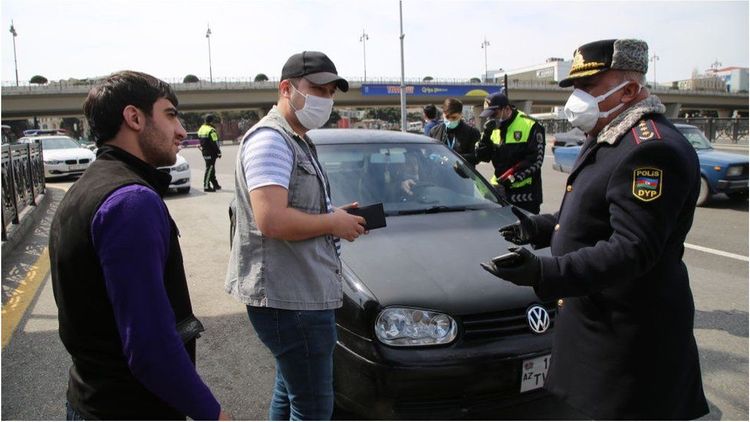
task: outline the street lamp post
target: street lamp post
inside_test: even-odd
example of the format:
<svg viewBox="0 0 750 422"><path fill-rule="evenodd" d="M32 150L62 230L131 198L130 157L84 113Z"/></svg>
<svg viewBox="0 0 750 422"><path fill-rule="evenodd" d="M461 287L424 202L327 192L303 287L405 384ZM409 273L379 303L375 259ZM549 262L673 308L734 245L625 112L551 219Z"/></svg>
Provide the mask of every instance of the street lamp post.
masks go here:
<svg viewBox="0 0 750 422"><path fill-rule="evenodd" d="M488 67L487 60L487 48L490 44L488 40L487 42L486 35L483 42L481 45L481 47L484 51L485 66L485 70L483 80L485 82L487 82Z"/></svg>
<svg viewBox="0 0 750 422"><path fill-rule="evenodd" d="M401 66L400 98L401 114L401 131L405 132L407 128L406 97L405 99L406 91L404 72L404 41L405 35L403 31L402 6L402 0L399 0L400 33Z"/></svg>
<svg viewBox="0 0 750 422"><path fill-rule="evenodd" d="M18 88L19 84L18 73L17 64L16 51L16 47L15 38L17 37L17 33L14 27L13 21L12 21L10 29L10 33L12 34L13 38L13 45L14 59L15 71L16 85Z"/></svg>
<svg viewBox="0 0 750 422"><path fill-rule="evenodd" d="M210 81L212 84L212 74L211 53L211 48L210 37L212 33L209 25L206 33L206 37L208 41L208 49L209 69Z"/></svg>
<svg viewBox="0 0 750 422"><path fill-rule="evenodd" d="M370 39L369 38L368 34L363 30L362 34L360 38L360 42L362 42L363 46L363 53L364 73L364 78L363 82L366 82L366 41Z"/></svg>
<svg viewBox="0 0 750 422"><path fill-rule="evenodd" d="M657 61L661 58L657 55L655 54L650 58L651 60L649 61L653 62L653 73L654 71L653 80L653 88L656 88L656 83L657 85L656 78L656 61Z"/></svg>

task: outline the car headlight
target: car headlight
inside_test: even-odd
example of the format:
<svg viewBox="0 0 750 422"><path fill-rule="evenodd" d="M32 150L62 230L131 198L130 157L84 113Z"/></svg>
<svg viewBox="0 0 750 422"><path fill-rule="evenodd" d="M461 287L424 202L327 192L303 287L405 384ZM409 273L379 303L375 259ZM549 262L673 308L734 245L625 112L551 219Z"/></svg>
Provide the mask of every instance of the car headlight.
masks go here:
<svg viewBox="0 0 750 422"><path fill-rule="evenodd" d="M50 165L57 165L62 163L64 161L58 160L44 160L44 163Z"/></svg>
<svg viewBox="0 0 750 422"><path fill-rule="evenodd" d="M742 175L743 171L743 167L737 165L733 166L729 166L725 175L730 177L733 176L738 176Z"/></svg>
<svg viewBox="0 0 750 422"><path fill-rule="evenodd" d="M425 310L393 307L384 309L379 315L375 323L375 332L378 339L389 346L423 346L447 344L453 341L457 334L457 325L454 319L446 314Z"/></svg>
<svg viewBox="0 0 750 422"><path fill-rule="evenodd" d="M188 163L184 163L177 166L172 170L179 172L190 170L189 169L189 165Z"/></svg>

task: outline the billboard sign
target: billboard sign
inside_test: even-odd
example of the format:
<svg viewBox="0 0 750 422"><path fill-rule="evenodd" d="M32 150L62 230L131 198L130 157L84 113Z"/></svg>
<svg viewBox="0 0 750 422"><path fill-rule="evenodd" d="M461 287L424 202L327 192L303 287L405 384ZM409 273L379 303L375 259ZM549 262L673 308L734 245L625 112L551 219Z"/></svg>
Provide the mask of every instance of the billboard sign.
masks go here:
<svg viewBox="0 0 750 422"><path fill-rule="evenodd" d="M474 96L479 97L485 97L491 94L502 90L502 85L454 85L432 84L420 84L416 85L405 85L405 94L408 96L429 96L452 97ZM396 96L400 95L400 86L396 84L363 84L361 87L361 95L366 96Z"/></svg>

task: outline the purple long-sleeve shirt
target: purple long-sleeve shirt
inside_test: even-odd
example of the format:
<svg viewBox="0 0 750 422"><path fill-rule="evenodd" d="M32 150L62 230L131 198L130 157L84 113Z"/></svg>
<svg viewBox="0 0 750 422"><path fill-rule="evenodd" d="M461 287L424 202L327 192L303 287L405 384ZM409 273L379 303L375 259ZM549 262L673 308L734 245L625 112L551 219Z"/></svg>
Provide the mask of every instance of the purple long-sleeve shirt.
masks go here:
<svg viewBox="0 0 750 422"><path fill-rule="evenodd" d="M112 305L127 363L134 376L149 390L171 406L195 420L217 420L220 410L219 404L197 373L176 329L175 318L164 285L164 272L170 244L170 223L166 208L158 194L149 188L138 185L128 185L115 191L104 201L93 218L91 229L92 239L103 270L107 292Z"/></svg>

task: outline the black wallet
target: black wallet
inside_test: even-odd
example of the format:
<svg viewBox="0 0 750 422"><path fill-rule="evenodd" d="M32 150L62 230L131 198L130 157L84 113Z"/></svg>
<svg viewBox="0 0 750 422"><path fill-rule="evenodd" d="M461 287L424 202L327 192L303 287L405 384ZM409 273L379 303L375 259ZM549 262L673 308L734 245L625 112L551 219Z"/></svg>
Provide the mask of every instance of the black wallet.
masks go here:
<svg viewBox="0 0 750 422"><path fill-rule="evenodd" d="M369 230L386 227L386 222L384 210L382 202L370 205L356 208L349 208L345 210L351 214L360 216L366 219L365 229Z"/></svg>

